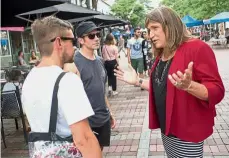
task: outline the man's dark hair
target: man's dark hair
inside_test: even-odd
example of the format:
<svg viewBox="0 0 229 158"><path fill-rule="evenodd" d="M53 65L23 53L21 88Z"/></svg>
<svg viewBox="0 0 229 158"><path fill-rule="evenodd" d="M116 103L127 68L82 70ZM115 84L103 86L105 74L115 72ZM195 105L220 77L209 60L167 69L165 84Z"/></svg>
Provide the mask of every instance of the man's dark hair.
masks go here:
<svg viewBox="0 0 229 158"><path fill-rule="evenodd" d="M138 30L140 30L140 28L135 28L134 31L135 32Z"/></svg>
<svg viewBox="0 0 229 158"><path fill-rule="evenodd" d="M21 71L19 70L13 70L15 69L11 70L10 74L9 75L9 80L12 81L19 81L21 75Z"/></svg>

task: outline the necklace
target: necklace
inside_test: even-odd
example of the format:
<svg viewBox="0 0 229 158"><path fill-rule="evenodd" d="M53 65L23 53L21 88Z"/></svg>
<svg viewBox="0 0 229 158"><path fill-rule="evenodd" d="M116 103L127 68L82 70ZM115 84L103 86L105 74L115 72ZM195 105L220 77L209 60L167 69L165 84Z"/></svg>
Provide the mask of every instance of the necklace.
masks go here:
<svg viewBox="0 0 229 158"><path fill-rule="evenodd" d="M171 59L167 61L163 69L161 77L159 79L159 67L162 61L161 59L160 59L156 67L155 74L155 82L156 82L158 86L160 86L164 79L166 74L166 71L170 63L171 63Z"/></svg>

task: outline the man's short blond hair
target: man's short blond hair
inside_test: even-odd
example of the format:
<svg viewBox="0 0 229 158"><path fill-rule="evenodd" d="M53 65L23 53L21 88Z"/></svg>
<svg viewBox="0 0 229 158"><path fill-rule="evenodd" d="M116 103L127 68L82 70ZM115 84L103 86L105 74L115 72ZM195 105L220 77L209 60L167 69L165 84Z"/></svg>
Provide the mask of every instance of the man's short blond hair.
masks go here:
<svg viewBox="0 0 229 158"><path fill-rule="evenodd" d="M55 38L56 37L66 36L66 31L71 30L73 30L73 27L71 23L67 21L59 19L59 18L53 16L49 16L41 19L36 19L31 26L33 37L36 43L41 54L41 56L49 56L52 54L53 48L52 42L50 40Z"/></svg>

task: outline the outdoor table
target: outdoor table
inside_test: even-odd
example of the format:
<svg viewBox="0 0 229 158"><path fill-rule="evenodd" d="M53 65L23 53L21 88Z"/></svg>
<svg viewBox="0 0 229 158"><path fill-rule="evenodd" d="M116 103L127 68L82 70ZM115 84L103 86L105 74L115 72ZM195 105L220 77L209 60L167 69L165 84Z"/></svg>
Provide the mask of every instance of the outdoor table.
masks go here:
<svg viewBox="0 0 229 158"><path fill-rule="evenodd" d="M30 61L29 64L30 65L34 65L39 61L35 60L34 61Z"/></svg>
<svg viewBox="0 0 229 158"><path fill-rule="evenodd" d="M21 74L22 78L21 82L22 84L30 71L32 67L33 66L14 66L12 67L6 67L1 69L6 72L6 78L9 78L10 72L13 70L17 70L21 71Z"/></svg>
<svg viewBox="0 0 229 158"><path fill-rule="evenodd" d="M212 38L211 37L210 42L212 42L212 48L214 44L219 45L224 45L222 46L226 47L226 40L227 42L226 38L222 38L216 39L217 38Z"/></svg>

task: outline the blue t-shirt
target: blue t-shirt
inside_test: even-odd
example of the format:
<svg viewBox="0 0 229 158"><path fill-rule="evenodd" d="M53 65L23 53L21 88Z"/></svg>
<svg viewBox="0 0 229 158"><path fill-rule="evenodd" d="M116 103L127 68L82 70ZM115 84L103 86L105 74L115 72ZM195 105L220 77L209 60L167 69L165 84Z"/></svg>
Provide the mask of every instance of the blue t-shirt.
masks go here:
<svg viewBox="0 0 229 158"><path fill-rule="evenodd" d="M131 52L129 53L131 53L130 58L132 59L136 59L143 58L142 47L142 43L143 39L142 38L134 39L136 38L131 38L129 41L128 39L127 48L130 48Z"/></svg>

